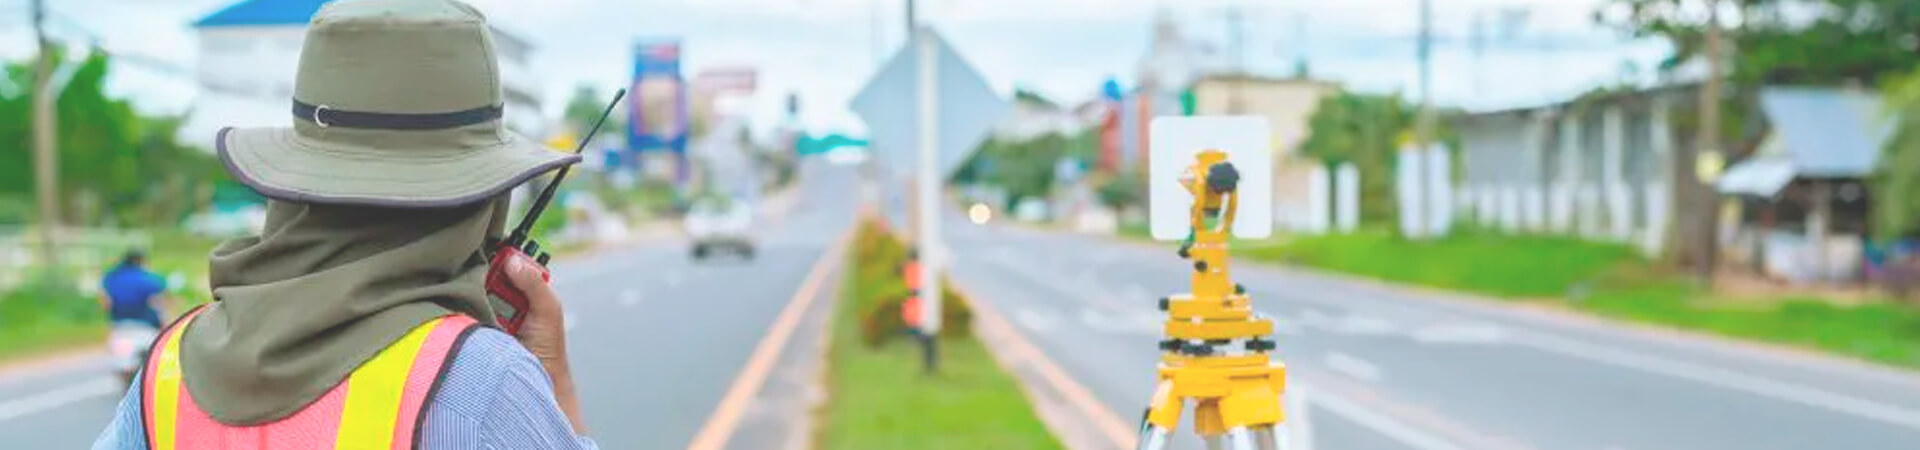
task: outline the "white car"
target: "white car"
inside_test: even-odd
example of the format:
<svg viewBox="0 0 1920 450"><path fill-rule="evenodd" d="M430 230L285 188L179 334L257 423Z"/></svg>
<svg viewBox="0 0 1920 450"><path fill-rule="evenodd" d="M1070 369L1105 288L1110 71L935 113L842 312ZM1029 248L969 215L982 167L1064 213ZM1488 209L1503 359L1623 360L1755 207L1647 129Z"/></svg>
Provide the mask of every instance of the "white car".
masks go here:
<svg viewBox="0 0 1920 450"><path fill-rule="evenodd" d="M693 243L691 251L693 259L704 259L718 251L725 251L750 260L755 255L755 240L753 236L754 209L748 203L740 201L697 202L686 215L684 226Z"/></svg>

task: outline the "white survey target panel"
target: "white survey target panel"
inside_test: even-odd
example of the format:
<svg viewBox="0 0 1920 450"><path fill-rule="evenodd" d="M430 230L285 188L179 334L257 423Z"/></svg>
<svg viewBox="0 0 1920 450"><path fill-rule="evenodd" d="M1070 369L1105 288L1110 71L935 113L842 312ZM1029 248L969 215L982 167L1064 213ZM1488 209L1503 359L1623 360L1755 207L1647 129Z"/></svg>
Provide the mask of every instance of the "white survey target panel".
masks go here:
<svg viewBox="0 0 1920 450"><path fill-rule="evenodd" d="M1273 226L1273 176L1274 154L1270 129L1265 118L1253 116L1189 116L1155 118L1150 124L1148 169L1150 228L1153 239L1167 241L1186 239L1189 233L1189 212L1195 198L1180 184L1181 175L1196 161L1196 155L1204 149L1214 149L1226 152L1230 162L1241 176L1236 191L1237 212L1232 232L1235 237L1256 239L1270 237Z"/></svg>

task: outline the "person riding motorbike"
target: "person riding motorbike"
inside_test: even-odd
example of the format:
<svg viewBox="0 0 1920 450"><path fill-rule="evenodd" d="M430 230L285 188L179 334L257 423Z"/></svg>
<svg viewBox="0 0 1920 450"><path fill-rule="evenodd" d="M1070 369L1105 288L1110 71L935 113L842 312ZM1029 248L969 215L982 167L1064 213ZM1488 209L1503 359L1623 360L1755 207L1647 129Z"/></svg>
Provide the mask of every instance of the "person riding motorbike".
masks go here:
<svg viewBox="0 0 1920 450"><path fill-rule="evenodd" d="M501 331L485 283L496 239L505 234L510 190L539 175L579 161L580 156L551 150L502 126L502 92L491 28L478 10L455 0L335 0L322 6L309 23L294 86L292 127L222 129L215 150L232 178L268 198L263 232L223 243L209 257L213 302L190 311L164 329L95 449L476 449L591 449L567 357L562 306L533 259L513 258L507 277L531 301L516 335Z"/></svg>
<svg viewBox="0 0 1920 450"><path fill-rule="evenodd" d="M102 277L100 300L103 310L107 313L111 327L108 341L110 353L115 358L117 375L123 383L130 384L151 342L162 326L162 310L170 301L166 294L167 282L161 276L146 269L144 253L138 250L129 250L120 261Z"/></svg>
<svg viewBox="0 0 1920 450"><path fill-rule="evenodd" d="M161 308L170 301L166 295L167 283L163 277L146 269L144 251L130 250L122 257L121 261L102 276L100 300L109 317L110 323L131 322L146 324L156 329L162 327Z"/></svg>

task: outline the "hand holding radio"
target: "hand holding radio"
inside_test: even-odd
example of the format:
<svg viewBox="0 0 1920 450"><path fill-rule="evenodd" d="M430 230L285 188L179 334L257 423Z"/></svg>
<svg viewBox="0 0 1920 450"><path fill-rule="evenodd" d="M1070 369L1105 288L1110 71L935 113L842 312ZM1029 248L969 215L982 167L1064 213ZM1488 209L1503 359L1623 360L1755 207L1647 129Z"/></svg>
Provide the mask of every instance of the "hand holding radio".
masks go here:
<svg viewBox="0 0 1920 450"><path fill-rule="evenodd" d="M518 225L503 239L489 245L493 246L492 258L485 282L485 287L490 297L496 320L508 334L519 335L536 300L529 298L526 285L517 281L511 272L518 270L536 270L543 290L550 275L544 266L551 256L540 250L540 244L530 238L531 229L554 196L571 167L567 166L559 169L530 207ZM580 141L574 153L580 154L624 96L625 89L618 91L591 129ZM526 268L516 269L516 265L524 265ZM553 309L557 310L558 304L555 300Z"/></svg>

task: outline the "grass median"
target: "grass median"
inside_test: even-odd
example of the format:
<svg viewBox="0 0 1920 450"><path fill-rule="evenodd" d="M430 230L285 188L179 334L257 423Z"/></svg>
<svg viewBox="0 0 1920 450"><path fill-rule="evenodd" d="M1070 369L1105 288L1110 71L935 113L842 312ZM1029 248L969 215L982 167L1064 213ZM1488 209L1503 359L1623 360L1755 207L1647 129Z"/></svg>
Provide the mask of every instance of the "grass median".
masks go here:
<svg viewBox="0 0 1920 450"><path fill-rule="evenodd" d="M818 438L819 448L855 450L890 448L940 449L1058 449L1062 447L1039 420L1017 382L997 365L985 347L967 332L968 316L962 302L943 301L949 319L939 345L939 373L930 376L922 371L920 351L897 324L899 294L905 293L893 268L898 267L905 252L898 241L878 225L864 223L855 244L833 320L829 352L828 387L830 393Z"/></svg>
<svg viewBox="0 0 1920 450"><path fill-rule="evenodd" d="M1351 234L1297 237L1272 247L1246 249L1240 256L1388 280L1476 293L1506 299L1547 304L1603 316L1710 332L1728 336L1797 346L1909 368L1920 368L1920 308L1884 302L1848 306L1818 298L1785 296L1757 299L1719 297L1667 267L1643 258L1630 246L1589 241L1569 237L1505 235L1468 230L1441 240L1421 242L1403 240L1381 230Z"/></svg>

